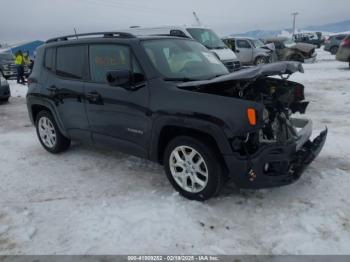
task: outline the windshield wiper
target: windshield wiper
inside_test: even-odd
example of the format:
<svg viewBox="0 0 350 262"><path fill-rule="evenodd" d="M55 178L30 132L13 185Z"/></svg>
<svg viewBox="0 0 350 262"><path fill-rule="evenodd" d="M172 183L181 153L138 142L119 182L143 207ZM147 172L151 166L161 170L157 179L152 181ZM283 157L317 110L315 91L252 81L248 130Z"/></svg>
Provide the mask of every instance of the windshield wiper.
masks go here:
<svg viewBox="0 0 350 262"><path fill-rule="evenodd" d="M198 81L198 79L193 79L185 77L181 78L164 78L165 81L176 81L187 82L194 81Z"/></svg>
<svg viewBox="0 0 350 262"><path fill-rule="evenodd" d="M222 76L227 74L219 74L217 75L216 75L211 78L210 78L206 80L211 80L221 76Z"/></svg>

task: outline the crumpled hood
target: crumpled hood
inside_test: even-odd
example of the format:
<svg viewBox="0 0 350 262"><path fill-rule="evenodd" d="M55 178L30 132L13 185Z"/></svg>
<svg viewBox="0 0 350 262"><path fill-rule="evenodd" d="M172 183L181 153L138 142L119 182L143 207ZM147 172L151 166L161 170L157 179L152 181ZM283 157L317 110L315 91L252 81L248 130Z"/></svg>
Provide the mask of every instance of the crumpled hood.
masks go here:
<svg viewBox="0 0 350 262"><path fill-rule="evenodd" d="M225 49L210 49L210 51L214 53L218 56L221 61L227 61L238 60L237 56L236 55L232 50L228 48L223 48Z"/></svg>
<svg viewBox="0 0 350 262"><path fill-rule="evenodd" d="M306 43L296 43L295 45L290 48L298 50L302 52L308 53L312 50L315 49L315 45L310 44Z"/></svg>
<svg viewBox="0 0 350 262"><path fill-rule="evenodd" d="M231 81L248 80L252 80L257 79L263 77L281 75L287 74L290 75L296 72L300 72L303 73L304 71L302 64L299 62L286 61L282 62L279 62L262 65L246 69L244 69L228 74L221 76L208 80L203 80L186 82L182 82L177 84L178 87L193 87L213 84L221 82Z"/></svg>

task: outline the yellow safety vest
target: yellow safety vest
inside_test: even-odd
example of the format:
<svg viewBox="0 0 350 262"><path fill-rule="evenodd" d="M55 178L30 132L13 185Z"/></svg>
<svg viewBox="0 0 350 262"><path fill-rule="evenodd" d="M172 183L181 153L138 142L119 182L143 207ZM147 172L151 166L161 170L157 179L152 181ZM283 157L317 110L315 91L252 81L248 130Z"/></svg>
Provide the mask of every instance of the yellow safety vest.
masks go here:
<svg viewBox="0 0 350 262"><path fill-rule="evenodd" d="M25 57L26 56L23 56L23 60L26 65L29 65L31 63L30 58L29 56Z"/></svg>
<svg viewBox="0 0 350 262"><path fill-rule="evenodd" d="M24 60L23 62L23 56L19 55L17 55L15 60L15 64L18 65L23 65Z"/></svg>

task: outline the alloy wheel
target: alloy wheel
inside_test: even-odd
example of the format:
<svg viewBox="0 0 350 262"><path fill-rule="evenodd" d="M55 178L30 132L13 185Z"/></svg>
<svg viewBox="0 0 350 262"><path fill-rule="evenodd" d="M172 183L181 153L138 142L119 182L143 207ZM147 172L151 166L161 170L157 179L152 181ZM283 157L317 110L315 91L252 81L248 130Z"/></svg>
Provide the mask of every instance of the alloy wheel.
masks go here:
<svg viewBox="0 0 350 262"><path fill-rule="evenodd" d="M199 152L198 152L193 148L189 146L177 146L172 152L169 159L169 165L172 176L178 185L184 190L191 193L197 193L203 190L207 186L208 180L208 169L204 159Z"/></svg>
<svg viewBox="0 0 350 262"><path fill-rule="evenodd" d="M53 124L49 118L45 117L41 117L39 120L38 127L40 138L46 147L51 148L55 147L57 139L56 135L56 131Z"/></svg>

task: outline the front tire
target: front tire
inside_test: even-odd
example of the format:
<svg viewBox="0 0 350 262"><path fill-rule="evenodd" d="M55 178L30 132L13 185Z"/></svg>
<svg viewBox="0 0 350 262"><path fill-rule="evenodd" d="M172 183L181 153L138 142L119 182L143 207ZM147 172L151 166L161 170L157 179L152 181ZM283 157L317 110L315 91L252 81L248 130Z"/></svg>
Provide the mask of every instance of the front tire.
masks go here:
<svg viewBox="0 0 350 262"><path fill-rule="evenodd" d="M186 136L181 136L173 139L167 146L165 150L163 162L167 177L174 188L183 196L191 200L197 200L201 201L206 200L218 194L223 186L224 177L222 164L217 157L216 151L210 146L194 138Z"/></svg>
<svg viewBox="0 0 350 262"><path fill-rule="evenodd" d="M54 118L53 117L50 112L44 110L44 111L39 112L36 118L36 129L38 138L43 147L49 152L55 154L62 152L68 149L71 141L62 134L59 129Z"/></svg>
<svg viewBox="0 0 350 262"><path fill-rule="evenodd" d="M337 51L338 51L338 47L337 46L333 46L330 50L330 51L332 55L336 55Z"/></svg>
<svg viewBox="0 0 350 262"><path fill-rule="evenodd" d="M7 103L9 101L9 97L5 98L1 98L0 101L2 103Z"/></svg>
<svg viewBox="0 0 350 262"><path fill-rule="evenodd" d="M267 64L267 58L261 56L256 58L254 63L256 64L254 65Z"/></svg>

